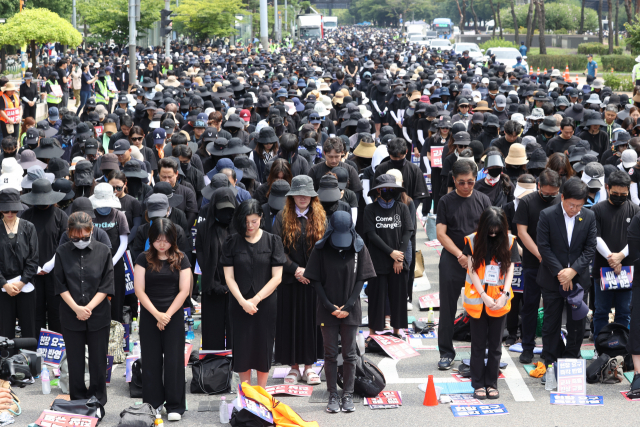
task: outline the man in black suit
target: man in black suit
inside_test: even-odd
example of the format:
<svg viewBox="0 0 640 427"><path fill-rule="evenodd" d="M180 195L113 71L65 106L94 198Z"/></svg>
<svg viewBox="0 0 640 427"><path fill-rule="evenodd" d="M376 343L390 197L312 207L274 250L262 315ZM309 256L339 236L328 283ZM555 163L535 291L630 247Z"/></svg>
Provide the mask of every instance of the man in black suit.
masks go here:
<svg viewBox="0 0 640 427"><path fill-rule="evenodd" d="M547 208L541 212L537 229L537 245L542 261L538 271L537 282L541 289L544 302L544 320L542 332L543 346L542 357L547 365L553 363L559 358L579 358L585 327L585 317L577 319L572 311L577 310L586 313L579 303L569 304L566 300L568 295L574 296L580 293L584 302L590 283L589 266L594 257L596 249L597 226L594 213L583 207L588 195L587 185L575 176L565 183L560 204ZM565 347L560 334L563 308L567 309L566 324L567 334Z"/></svg>

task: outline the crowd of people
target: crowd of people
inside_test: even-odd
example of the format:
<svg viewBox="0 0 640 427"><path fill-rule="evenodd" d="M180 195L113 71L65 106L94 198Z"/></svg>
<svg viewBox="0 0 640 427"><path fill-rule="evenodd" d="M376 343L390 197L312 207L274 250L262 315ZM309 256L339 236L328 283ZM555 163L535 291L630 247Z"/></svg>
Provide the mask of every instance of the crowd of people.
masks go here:
<svg viewBox="0 0 640 427"><path fill-rule="evenodd" d="M507 67L494 59L476 63L467 52L441 52L407 44L390 29L352 28L335 30L328 39L300 42L270 51L254 46L172 44L171 54L149 49L136 52L141 65L135 85L129 84L127 50L79 49L26 75L19 89L2 78L0 207L4 228L0 228L0 336L15 337L17 322L22 337L37 337L41 328L63 333L68 357L71 399L97 398L106 405L105 365L110 321L139 316L143 372L143 401L167 411L170 420L179 420L185 409L183 308L201 302L202 350L233 350L233 369L248 383L255 369L258 385L265 387L273 362L290 367L285 384L321 384L312 364L324 358L329 399L327 412L352 412L358 329L362 321L361 291L366 284L369 335L385 330L402 339L412 305L418 225L435 218L438 241L444 247L439 262L440 311L438 328L439 370L449 370L454 364L453 330L459 297L471 319L471 378L477 399L498 399L498 369L505 326L509 330L506 345L522 340L521 363L533 362L538 309L544 300L541 359L547 366L564 357L579 358L588 309L593 309L592 332L596 337L615 308L615 322L630 329L629 351L637 369L631 388L640 394L640 310L640 291L601 289L599 268L631 266L640 258L639 136L640 94L616 94L597 77L584 86L564 81L559 74L529 75L524 67ZM126 294L125 259L128 250L134 267L134 294ZM516 262L521 262L524 293L514 293L511 286ZM337 394L338 352L342 353L344 395ZM35 122L38 101L47 102L48 118ZM89 348L90 386L84 383L85 344ZM566 344L561 340L562 311L566 309Z"/></svg>

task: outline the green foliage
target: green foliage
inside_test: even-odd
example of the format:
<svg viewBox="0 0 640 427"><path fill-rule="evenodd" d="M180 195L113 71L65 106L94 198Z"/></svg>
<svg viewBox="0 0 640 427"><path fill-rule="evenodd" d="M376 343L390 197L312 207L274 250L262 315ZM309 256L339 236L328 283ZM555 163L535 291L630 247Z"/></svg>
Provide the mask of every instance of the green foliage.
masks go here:
<svg viewBox="0 0 640 427"><path fill-rule="evenodd" d="M568 65L570 70L584 70L586 67L587 61L586 57L577 55L535 55L529 54L527 57L527 63L535 69L538 67L542 70L545 68L549 70L552 68L556 68L562 70Z"/></svg>
<svg viewBox="0 0 640 427"><path fill-rule="evenodd" d="M71 21L72 9L72 1L66 0L26 0L27 8L42 8L47 9L57 14L61 17ZM15 3L18 4L20 0L15 0Z"/></svg>
<svg viewBox="0 0 640 427"><path fill-rule="evenodd" d="M545 1L545 11L546 21L545 25L546 29L551 30L556 34L565 34L579 30L580 23L581 9L580 2L565 1L552 3ZM586 31L595 31L598 27L597 13L592 8L585 8L585 20L584 27ZM502 26L506 28L512 28L514 27L509 4L503 4L504 8L500 10ZM526 22L529 4L521 5L514 7L519 27L526 27Z"/></svg>
<svg viewBox="0 0 640 427"><path fill-rule="evenodd" d="M599 68L608 71L612 68L617 72L631 72L635 64L636 64L634 56L624 55L606 55L601 57L601 63L599 64Z"/></svg>
<svg viewBox="0 0 640 427"><path fill-rule="evenodd" d="M636 18L633 23L625 23L624 26L627 33L626 44L631 47L632 54L640 53L640 19L638 19L638 15L636 15Z"/></svg>
<svg viewBox="0 0 640 427"><path fill-rule="evenodd" d="M612 91L616 92L620 91L627 92L632 92L634 88L634 83L632 81L630 76L625 76L617 75L613 73L609 72L605 72L600 76L604 78L605 86L611 87Z"/></svg>
<svg viewBox="0 0 640 427"><path fill-rule="evenodd" d="M517 48L517 45L515 43L505 40L497 38L493 38L482 44L481 43L480 48L486 50L490 48L501 47L510 47Z"/></svg>
<svg viewBox="0 0 640 427"><path fill-rule="evenodd" d="M89 27L89 30L95 38L104 42L112 39L118 44L127 44L129 36L128 7L128 0L82 0L77 3L78 13ZM160 10L164 8L164 0L141 0L140 21L136 23L136 29L141 37L145 31L152 27L154 23L160 20Z"/></svg>
<svg viewBox="0 0 640 427"><path fill-rule="evenodd" d="M562 29L555 30L554 33L555 34L563 35L568 34L568 31L564 28L560 28Z"/></svg>
<svg viewBox="0 0 640 427"><path fill-rule="evenodd" d="M5 24L0 26L0 45L24 45L33 41L38 44L56 41L72 47L76 47L82 43L82 35L72 27L71 23L60 17L57 14L46 9L26 9L8 19Z"/></svg>
<svg viewBox="0 0 640 427"><path fill-rule="evenodd" d="M609 51L608 45L603 44L596 42L591 43L583 43L578 46L578 54L587 54L608 55ZM614 47L613 51L614 55L622 55L624 51L624 47L620 46L621 47Z"/></svg>
<svg viewBox="0 0 640 427"><path fill-rule="evenodd" d="M189 34L199 39L215 36L220 37L227 37L236 33L233 27L235 23L235 16L244 12L243 5L240 0L182 0L176 11L177 15L174 19L182 23Z"/></svg>

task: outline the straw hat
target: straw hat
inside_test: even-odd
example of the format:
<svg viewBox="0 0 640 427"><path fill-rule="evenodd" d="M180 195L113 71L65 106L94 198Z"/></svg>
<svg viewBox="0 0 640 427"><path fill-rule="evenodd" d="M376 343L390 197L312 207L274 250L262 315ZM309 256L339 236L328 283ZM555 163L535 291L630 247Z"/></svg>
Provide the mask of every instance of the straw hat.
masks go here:
<svg viewBox="0 0 640 427"><path fill-rule="evenodd" d="M516 166L525 165L528 163L526 155L526 149L522 144L518 143L513 143L510 147L508 156L505 159L505 163Z"/></svg>

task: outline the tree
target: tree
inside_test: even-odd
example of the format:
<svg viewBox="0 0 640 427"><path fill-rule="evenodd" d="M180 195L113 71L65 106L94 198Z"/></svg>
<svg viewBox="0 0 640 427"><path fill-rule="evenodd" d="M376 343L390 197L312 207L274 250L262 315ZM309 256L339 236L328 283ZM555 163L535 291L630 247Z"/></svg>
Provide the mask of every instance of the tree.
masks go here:
<svg viewBox="0 0 640 427"><path fill-rule="evenodd" d="M634 16L632 12L631 0L624 0L625 10L627 15L627 19L628 23L632 23L633 21L633 16Z"/></svg>
<svg viewBox="0 0 640 427"><path fill-rule="evenodd" d="M603 0L599 0L598 5L598 11L597 9L599 24L599 43L603 44L603 31L602 18L602 14Z"/></svg>
<svg viewBox="0 0 640 427"><path fill-rule="evenodd" d="M493 0L489 0L489 1L491 8L494 22L492 34L492 38L495 38L495 30L497 25L498 25L495 9L493 2ZM500 30L501 31L502 31L501 27Z"/></svg>
<svg viewBox="0 0 640 427"><path fill-rule="evenodd" d="M585 8L586 0L582 0L581 3L581 16L580 25L578 33L580 34L584 34L584 20Z"/></svg>
<svg viewBox="0 0 640 427"><path fill-rule="evenodd" d="M474 20L474 26L475 34L480 34L479 30L478 29L478 18L474 8L474 4L473 0L470 0L470 6L471 10Z"/></svg>
<svg viewBox="0 0 640 427"><path fill-rule="evenodd" d="M177 15L174 19L183 24L185 29L194 37L201 40L211 36L223 37L227 37L235 34L234 24L236 15L246 12L243 8L241 0L182 0L179 7L176 10Z"/></svg>
<svg viewBox="0 0 640 427"><path fill-rule="evenodd" d="M106 41L113 39L115 43L121 45L128 44L129 35L128 4L128 0L82 0L77 3L78 14L83 18L84 24L89 26L91 35L100 41ZM136 24L136 29L140 37L144 35L143 32L151 28L155 22L160 21L160 10L164 8L164 0L141 0L140 20Z"/></svg>
<svg viewBox="0 0 640 427"><path fill-rule="evenodd" d="M545 6L543 0L531 0L534 1L538 17L539 33L540 55L547 55L545 37Z"/></svg>
<svg viewBox="0 0 640 427"><path fill-rule="evenodd" d="M463 33L464 35L464 22L466 14L466 0L462 0L462 9L461 9L459 0L456 0L456 4L460 15L459 27L462 35Z"/></svg>
<svg viewBox="0 0 640 427"><path fill-rule="evenodd" d="M619 46L618 32L619 28L619 0L615 0L615 46Z"/></svg>
<svg viewBox="0 0 640 427"><path fill-rule="evenodd" d="M612 0L608 0L608 21L609 25L608 38L608 45L609 55L613 55L613 48L614 46L613 42L614 34L614 30L612 16Z"/></svg>
<svg viewBox="0 0 640 427"><path fill-rule="evenodd" d="M534 17L533 15L534 5L533 1L530 1L528 9L526 24L527 31L525 44L528 50L529 49L530 49L532 44L533 30L533 25Z"/></svg>
<svg viewBox="0 0 640 427"><path fill-rule="evenodd" d="M75 47L82 43L82 36L67 20L60 18L57 14L46 9L25 9L20 13L16 14L7 20L5 24L0 26L0 45L31 45L31 51L32 73L36 72L37 63L36 44L42 44L52 42L58 42L64 45Z"/></svg>
<svg viewBox="0 0 640 427"><path fill-rule="evenodd" d="M515 0L510 0L512 18L514 23L515 39L515 44L518 45L520 44L519 37L519 25L518 21L516 17L515 8Z"/></svg>

